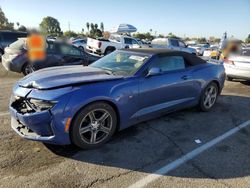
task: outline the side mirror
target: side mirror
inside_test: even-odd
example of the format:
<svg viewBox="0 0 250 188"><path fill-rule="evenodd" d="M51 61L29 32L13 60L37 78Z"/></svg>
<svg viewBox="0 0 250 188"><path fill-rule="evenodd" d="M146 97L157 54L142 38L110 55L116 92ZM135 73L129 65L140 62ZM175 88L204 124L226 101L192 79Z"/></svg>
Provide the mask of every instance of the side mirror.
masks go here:
<svg viewBox="0 0 250 188"><path fill-rule="evenodd" d="M153 76L161 74L161 69L157 67L153 67L147 72L149 73L145 76L148 77Z"/></svg>

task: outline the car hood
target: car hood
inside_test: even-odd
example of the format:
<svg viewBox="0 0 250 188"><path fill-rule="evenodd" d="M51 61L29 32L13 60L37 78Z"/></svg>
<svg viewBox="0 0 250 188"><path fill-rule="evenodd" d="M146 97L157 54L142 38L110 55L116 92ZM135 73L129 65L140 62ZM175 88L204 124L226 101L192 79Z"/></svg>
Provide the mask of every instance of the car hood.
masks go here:
<svg viewBox="0 0 250 188"><path fill-rule="evenodd" d="M22 87L28 88L45 89L52 89L70 86L79 85L87 83L91 83L111 80L118 79L122 78L124 76L110 75L105 71L101 69L97 68L89 67L85 67L81 65L77 66L78 65L74 66L65 66L57 67L42 69L31 74L25 77L18 82L18 85Z"/></svg>

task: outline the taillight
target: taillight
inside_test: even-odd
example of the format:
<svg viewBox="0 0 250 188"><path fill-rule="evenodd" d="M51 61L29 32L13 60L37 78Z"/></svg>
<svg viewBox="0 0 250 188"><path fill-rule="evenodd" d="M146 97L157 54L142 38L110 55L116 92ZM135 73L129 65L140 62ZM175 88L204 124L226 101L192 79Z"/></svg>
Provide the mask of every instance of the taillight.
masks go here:
<svg viewBox="0 0 250 188"><path fill-rule="evenodd" d="M235 62L228 59L225 59L224 62L225 63L232 65L236 65L233 63Z"/></svg>
<svg viewBox="0 0 250 188"><path fill-rule="evenodd" d="M102 44L99 40L98 44L98 48L100 48Z"/></svg>

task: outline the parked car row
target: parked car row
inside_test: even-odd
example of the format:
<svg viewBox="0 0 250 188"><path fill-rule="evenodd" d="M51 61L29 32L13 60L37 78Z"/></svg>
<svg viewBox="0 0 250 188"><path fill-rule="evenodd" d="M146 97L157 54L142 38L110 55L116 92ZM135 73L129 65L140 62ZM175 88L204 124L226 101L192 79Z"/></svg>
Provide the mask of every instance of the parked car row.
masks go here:
<svg viewBox="0 0 250 188"><path fill-rule="evenodd" d="M161 48L182 51L197 55L203 55L203 56L219 60L220 54L219 46L206 44L192 44L189 46L179 39L173 38L157 38L152 40L150 44L144 42L139 39L133 38L133 37L121 34L112 34L108 40L103 38L95 39L90 38L86 39L80 39L82 38L75 39L68 43L57 41L57 39L52 37L48 37L47 42L46 59L40 62L30 63L27 55L27 51L25 47L25 43L26 39L27 33L20 32L0 31L0 54L2 57L2 64L6 70L20 73L21 72L25 75L40 69L53 66L74 65L88 65L101 57L119 49L126 48L138 49L139 48ZM231 80L235 78L250 80L250 50L244 46L239 53L231 53L228 58L225 59L224 64L226 71L228 80ZM4 46L5 50L3 52Z"/></svg>
<svg viewBox="0 0 250 188"><path fill-rule="evenodd" d="M91 54L93 54L101 56L106 55L118 49L127 48L162 48L176 50L184 51L196 55L196 50L188 47L184 42L179 39L173 38L160 38L154 39L151 43L151 44L146 43L139 39L134 38L130 36L119 34L112 34L108 40L102 38L98 39L88 38L87 40L86 51L90 53Z"/></svg>

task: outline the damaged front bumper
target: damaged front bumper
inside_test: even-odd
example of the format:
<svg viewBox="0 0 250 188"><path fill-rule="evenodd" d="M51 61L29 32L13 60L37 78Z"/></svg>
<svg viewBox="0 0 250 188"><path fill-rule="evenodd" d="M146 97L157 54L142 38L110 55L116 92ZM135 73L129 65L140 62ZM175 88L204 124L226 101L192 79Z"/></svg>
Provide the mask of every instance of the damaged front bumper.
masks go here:
<svg viewBox="0 0 250 188"><path fill-rule="evenodd" d="M30 91L25 93L23 88L22 90L25 95L12 97L10 104L9 110L11 115L11 126L14 131L20 136L26 139L35 141L39 141L52 144L57 144L61 145L70 144L70 139L68 133L64 131L64 125L65 120L61 114L54 112L50 109L41 111L37 111L29 107L28 101L30 100L26 97L32 92Z"/></svg>

